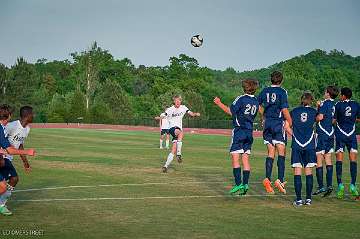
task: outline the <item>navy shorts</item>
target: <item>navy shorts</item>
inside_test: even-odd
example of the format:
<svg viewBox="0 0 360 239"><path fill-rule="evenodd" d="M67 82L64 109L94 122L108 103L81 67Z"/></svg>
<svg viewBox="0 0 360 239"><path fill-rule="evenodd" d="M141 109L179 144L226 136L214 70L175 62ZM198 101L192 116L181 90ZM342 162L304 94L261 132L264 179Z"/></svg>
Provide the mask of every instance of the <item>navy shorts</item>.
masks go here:
<svg viewBox="0 0 360 239"><path fill-rule="evenodd" d="M4 158L5 163L4 167L1 167L0 170L0 174L5 180L9 180L9 178L18 176L17 172L15 168L10 160L6 158Z"/></svg>
<svg viewBox="0 0 360 239"><path fill-rule="evenodd" d="M264 144L270 144L274 145L278 144L282 144L286 145L287 141L287 136L284 127L284 121L282 120L266 119L264 124L264 128L263 133Z"/></svg>
<svg viewBox="0 0 360 239"><path fill-rule="evenodd" d="M169 129L161 129L160 135L161 134L162 135L169 134Z"/></svg>
<svg viewBox="0 0 360 239"><path fill-rule="evenodd" d="M251 154L251 148L253 143L253 139L252 130L238 128L234 128L232 132L232 139L230 149L230 153L237 153L241 154L245 153L247 154Z"/></svg>
<svg viewBox="0 0 360 239"><path fill-rule="evenodd" d="M316 140L316 154L324 154L333 153L334 151L334 135L330 136L329 136L325 134L318 134Z"/></svg>
<svg viewBox="0 0 360 239"><path fill-rule="evenodd" d="M301 168L306 167L313 167L317 165L315 149L306 149L292 148L291 159L291 166L294 168L299 167Z"/></svg>
<svg viewBox="0 0 360 239"><path fill-rule="evenodd" d="M172 137L172 141L177 141L178 139L178 138L175 133L175 131L176 129L181 130L179 127L173 127L169 129L169 133Z"/></svg>
<svg viewBox="0 0 360 239"><path fill-rule="evenodd" d="M340 152L344 152L346 147L349 152L353 152L357 153L358 147L358 145L356 135L355 133L350 136L346 136L340 132L338 133L336 133L336 147L335 149L336 153Z"/></svg>

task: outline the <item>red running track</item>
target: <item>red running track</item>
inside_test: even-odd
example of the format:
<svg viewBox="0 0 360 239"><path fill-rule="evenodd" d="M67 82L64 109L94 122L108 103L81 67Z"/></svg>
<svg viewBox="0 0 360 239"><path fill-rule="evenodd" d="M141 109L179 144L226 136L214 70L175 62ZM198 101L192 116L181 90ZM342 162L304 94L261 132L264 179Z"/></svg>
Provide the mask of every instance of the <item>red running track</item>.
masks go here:
<svg viewBox="0 0 360 239"><path fill-rule="evenodd" d="M139 126L118 125L96 124L86 124L68 123L70 124L62 123L33 123L30 127L37 128L67 128L88 129L111 130L117 130L122 131L126 130L133 131L159 132L159 127ZM214 129L192 128L184 128L184 131L190 133L200 134L223 135L231 135L232 129ZM253 136L257 138L262 137L262 131L254 131ZM358 139L360 142L360 135L358 135Z"/></svg>

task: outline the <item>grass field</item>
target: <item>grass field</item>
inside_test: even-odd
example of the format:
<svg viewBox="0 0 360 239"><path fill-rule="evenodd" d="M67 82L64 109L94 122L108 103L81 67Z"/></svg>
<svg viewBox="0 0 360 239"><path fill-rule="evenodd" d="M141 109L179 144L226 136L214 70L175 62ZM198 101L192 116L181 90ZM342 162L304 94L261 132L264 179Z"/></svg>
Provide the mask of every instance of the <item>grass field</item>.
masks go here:
<svg viewBox="0 0 360 239"><path fill-rule="evenodd" d="M13 212L13 217L0 217L0 230L43 230L43 238L232 238L359 238L360 204L348 198L340 201L333 197L325 199L315 198L312 206L299 208L291 206L293 198L293 183L288 158L286 176L289 182L287 195L265 196L261 183L264 172L265 147L260 139L255 142L251 161L252 165L249 196L241 197L229 197L227 193L233 182L228 152L229 136L193 135L187 134L184 141L183 152L184 163L180 165L174 162L168 174L159 173L168 151L158 149L158 134L146 132L92 130L68 129L33 129L26 146L38 149L38 156L31 161L33 169L32 174L25 174L20 160L14 160L21 178L17 189L8 205ZM348 161L344 166L345 183L349 182ZM1 237L6 238L3 231Z"/></svg>

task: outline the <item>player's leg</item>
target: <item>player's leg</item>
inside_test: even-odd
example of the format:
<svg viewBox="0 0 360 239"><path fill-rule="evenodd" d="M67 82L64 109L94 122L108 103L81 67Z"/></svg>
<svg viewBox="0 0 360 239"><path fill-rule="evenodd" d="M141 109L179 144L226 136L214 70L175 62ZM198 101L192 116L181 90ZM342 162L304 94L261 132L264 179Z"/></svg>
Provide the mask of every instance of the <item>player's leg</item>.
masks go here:
<svg viewBox="0 0 360 239"><path fill-rule="evenodd" d="M166 136L166 149L169 149L169 147L170 135L168 131L167 129Z"/></svg>
<svg viewBox="0 0 360 239"><path fill-rule="evenodd" d="M358 154L357 147L357 140L355 136L353 140L352 139L351 147L349 151L350 167L351 182L350 186L350 190L349 190L352 195L353 196L358 197L359 195L359 193L356 186L357 168L357 152Z"/></svg>
<svg viewBox="0 0 360 239"><path fill-rule="evenodd" d="M7 207L6 208L7 194L7 184L4 178L0 175L0 214L7 216L12 215L11 211L9 211Z"/></svg>
<svg viewBox="0 0 360 239"><path fill-rule="evenodd" d="M332 151L330 151L324 155L324 158L326 166L326 181L327 185L326 190L323 196L326 197L330 195L332 193L333 189L332 183L333 173L332 155L333 149L330 150Z"/></svg>
<svg viewBox="0 0 360 239"><path fill-rule="evenodd" d="M163 172L166 173L169 166L173 160L175 155L176 155L177 147L177 138L178 140L176 133L175 135L175 130L177 130L173 127L174 128L169 129L169 133L171 134L173 138L173 142L172 149L168 156L165 164L162 169Z"/></svg>
<svg viewBox="0 0 360 239"><path fill-rule="evenodd" d="M276 144L276 148L278 153L277 168L278 166L278 178L274 183L274 184L278 189L281 192L285 194L286 194L286 191L285 186L286 182L284 181L285 167L285 161L286 147L284 142L280 142Z"/></svg>
<svg viewBox="0 0 360 239"><path fill-rule="evenodd" d="M240 154L236 152L231 152L232 165L233 171L234 181L235 185L234 186L230 191L231 194L235 193L240 190L242 186L241 173L241 168L239 160L240 158Z"/></svg>
<svg viewBox="0 0 360 239"><path fill-rule="evenodd" d="M318 195L325 192L327 190L324 188L323 179L323 162L325 159L324 151L318 151L316 154L317 162L316 173L316 177L318 185L318 186L317 190L312 194L314 195Z"/></svg>
<svg viewBox="0 0 360 239"><path fill-rule="evenodd" d="M176 156L179 163L183 162L182 161L182 147L183 143L182 141L184 136L183 132L180 128L176 128L175 130L175 134L177 138L177 145Z"/></svg>
<svg viewBox="0 0 360 239"><path fill-rule="evenodd" d="M342 199L344 196L344 186L342 182L342 168L344 153L344 149L345 145L343 141L339 138L341 137L336 137L336 175L338 187L337 190L337 198Z"/></svg>
<svg viewBox="0 0 360 239"><path fill-rule="evenodd" d="M230 191L231 194L238 192L243 186L241 178L241 176L240 155L244 153L242 141L244 138L244 136L241 131L235 130L235 128L232 132L232 138L230 148L230 153L232 161L233 174L234 178L235 185L234 186Z"/></svg>
<svg viewBox="0 0 360 239"><path fill-rule="evenodd" d="M173 143L171 151L168 155L167 159L164 166L163 166L162 170L165 174L166 173L168 168L173 160L175 155L176 155L176 149L177 147L176 140L174 140Z"/></svg>
<svg viewBox="0 0 360 239"><path fill-rule="evenodd" d="M5 175L6 172L5 171L3 166L0 170L1 171L0 174L0 214L7 216L12 215L11 210L10 212L6 206L6 203L8 199L9 195L8 194L8 185L6 181L6 178L2 176Z"/></svg>
<svg viewBox="0 0 360 239"><path fill-rule="evenodd" d="M313 177L312 170L313 166L307 166L305 167L306 183L306 196L305 205L311 205L312 201L311 194L312 196L313 184Z"/></svg>
<svg viewBox="0 0 360 239"><path fill-rule="evenodd" d="M296 195L296 197L293 203L294 206L302 206L303 204L301 193L302 189L302 182L301 178L303 165L302 164L302 157L301 150L293 148L291 152L291 167L293 168L294 180L294 187Z"/></svg>
<svg viewBox="0 0 360 239"><path fill-rule="evenodd" d="M294 206L302 206L303 204L301 193L302 189L302 179L301 181L302 168L301 164L297 165L293 165L294 177L294 185L296 196L296 198L293 203Z"/></svg>
<svg viewBox="0 0 360 239"><path fill-rule="evenodd" d="M274 194L274 191L271 185L271 179L273 164L275 156L276 149L274 145L271 144L273 143L267 143L267 156L265 160L265 174L266 176L264 180L263 181L263 185L267 193L272 194Z"/></svg>
<svg viewBox="0 0 360 239"><path fill-rule="evenodd" d="M242 182L243 187L240 190L240 195L246 195L246 194L249 189L249 185L250 169L250 161L249 163L250 156L250 152L247 153L246 151L240 156L242 157L243 173L243 184Z"/></svg>
<svg viewBox="0 0 360 239"><path fill-rule="evenodd" d="M158 148L162 149L163 147L164 132L164 130L161 130L160 137L160 147Z"/></svg>
<svg viewBox="0 0 360 239"><path fill-rule="evenodd" d="M265 178L263 181L263 185L267 193L273 194L275 192L274 191L271 185L271 180L273 164L275 156L276 149L272 142L273 138L273 135L271 125L272 125L271 121L266 120L264 123L263 136L264 143L267 147L267 155L265 159Z"/></svg>

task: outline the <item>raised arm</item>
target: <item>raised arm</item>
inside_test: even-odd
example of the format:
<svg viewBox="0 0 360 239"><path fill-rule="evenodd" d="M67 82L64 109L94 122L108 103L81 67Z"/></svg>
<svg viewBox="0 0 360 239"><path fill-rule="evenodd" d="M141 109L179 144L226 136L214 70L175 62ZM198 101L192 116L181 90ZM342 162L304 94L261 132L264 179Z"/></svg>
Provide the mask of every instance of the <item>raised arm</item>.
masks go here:
<svg viewBox="0 0 360 239"><path fill-rule="evenodd" d="M229 115L233 115L232 114L229 107L222 103L220 98L216 97L214 99L214 103L226 113Z"/></svg>

